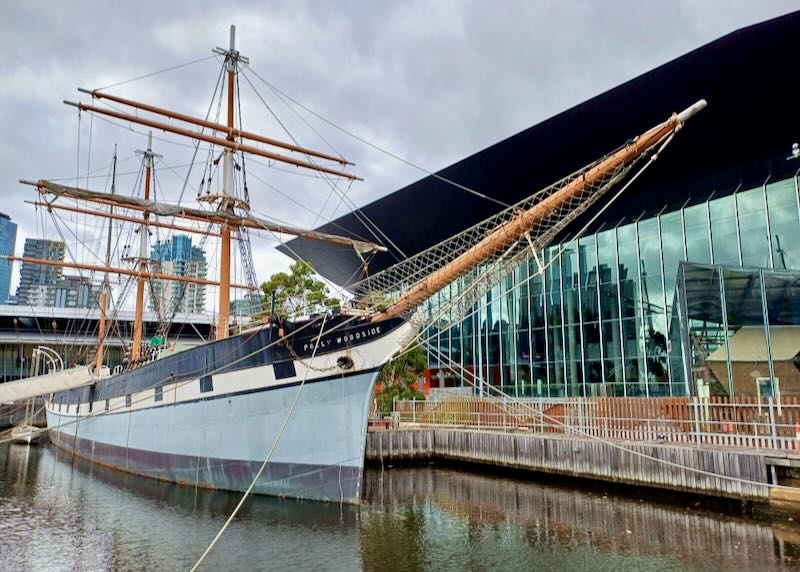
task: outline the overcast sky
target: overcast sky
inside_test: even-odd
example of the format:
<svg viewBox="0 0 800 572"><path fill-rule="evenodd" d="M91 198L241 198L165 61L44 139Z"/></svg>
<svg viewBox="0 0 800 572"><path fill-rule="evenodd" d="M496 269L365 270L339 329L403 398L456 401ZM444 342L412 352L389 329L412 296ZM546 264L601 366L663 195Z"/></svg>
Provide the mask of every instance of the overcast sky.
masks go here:
<svg viewBox="0 0 800 572"><path fill-rule="evenodd" d="M751 1L723 0L654 2L610 0L457 2L305 2L301 0L244 2L56 2L14 0L3 2L0 35L4 64L0 69L0 209L18 223L17 253L28 235L61 238L54 223L23 201L34 199L33 189L19 185L17 179L61 178L103 191L114 143L119 144L118 192L132 194L139 160L134 151L146 147L146 135L84 115L78 125L78 111L61 103L63 99L79 100L76 87L102 87L208 56L216 45L227 46L229 24L237 25L237 48L250 59L251 73L241 78L243 128L286 140L287 136L259 98L259 94L301 144L327 151L332 147L357 164L355 172L366 181L339 189L360 206L420 178L422 173L352 139L307 114L302 116L324 140L252 73L257 74L323 116L426 169L436 170L736 29L800 8L800 1ZM246 163L251 198L257 212L305 226L317 225L349 210L322 180L278 170L257 158ZM113 93L203 117L207 112L221 64L214 58L108 89ZM158 197L177 201L193 151L176 137L157 133L154 148L164 159L157 164ZM71 222L66 215L58 225L74 252L85 242L94 253L103 252L101 235L82 218ZM261 280L288 265L288 259L274 251L275 240L257 237L253 241L256 270ZM203 146L183 199L192 206L208 151ZM215 264L215 247L208 243L209 259ZM119 246L134 239L123 233Z"/></svg>

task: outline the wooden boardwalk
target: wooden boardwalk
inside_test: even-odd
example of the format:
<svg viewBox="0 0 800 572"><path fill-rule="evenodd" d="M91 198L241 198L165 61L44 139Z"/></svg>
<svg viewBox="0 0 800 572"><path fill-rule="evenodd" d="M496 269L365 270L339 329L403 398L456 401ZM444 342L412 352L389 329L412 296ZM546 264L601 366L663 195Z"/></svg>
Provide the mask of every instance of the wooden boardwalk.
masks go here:
<svg viewBox="0 0 800 572"><path fill-rule="evenodd" d="M370 431L367 437L367 460L383 462L417 459L445 459L593 479L751 501L764 502L769 500L771 473L768 466L769 455L756 451L703 447L670 443L617 442L624 450L596 440L553 435L465 429L427 428L422 427L387 431Z"/></svg>

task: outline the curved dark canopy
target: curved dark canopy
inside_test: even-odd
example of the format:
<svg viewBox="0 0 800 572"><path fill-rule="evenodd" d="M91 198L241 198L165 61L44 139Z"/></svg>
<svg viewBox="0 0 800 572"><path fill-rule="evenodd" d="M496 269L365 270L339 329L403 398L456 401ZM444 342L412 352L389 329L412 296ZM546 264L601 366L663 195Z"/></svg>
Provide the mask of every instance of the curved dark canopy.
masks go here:
<svg viewBox="0 0 800 572"><path fill-rule="evenodd" d="M708 99L708 108L692 120L658 161L598 220L598 225L615 225L624 219L634 219L668 205L705 200L711 192L730 193L740 185L762 184L769 175L776 177L795 172L800 163L786 160L793 142L800 139L800 57L797 50L800 33L800 11L738 30L472 155L440 171L440 175L508 203L514 203L624 143L628 139L702 98ZM409 256L416 253L497 212L500 206L428 176L360 209ZM296 238L278 249L292 256L297 255L311 262L319 273L337 284L348 284L359 272L362 263L351 250ZM320 227L319 231L376 239L372 232L352 212ZM369 264L371 274L396 262L399 253L382 253Z"/></svg>

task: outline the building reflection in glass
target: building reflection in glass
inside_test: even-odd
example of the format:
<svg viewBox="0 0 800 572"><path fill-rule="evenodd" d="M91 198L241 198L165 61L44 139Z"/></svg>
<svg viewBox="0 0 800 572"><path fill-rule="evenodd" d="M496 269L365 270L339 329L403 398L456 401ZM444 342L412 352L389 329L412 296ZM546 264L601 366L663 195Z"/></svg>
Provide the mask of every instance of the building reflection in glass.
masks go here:
<svg viewBox="0 0 800 572"><path fill-rule="evenodd" d="M696 394L699 381L714 395L799 394L800 336L795 288L800 270L800 209L797 178L789 178L726 194L715 191L706 199L664 209L656 215L621 221L618 225L545 249L537 259L533 256L494 286L467 316L446 316L426 332L432 387L469 385L451 370L473 372L479 385L491 384L519 397L600 396L660 396ZM446 298L457 296L465 280L437 294Z"/></svg>

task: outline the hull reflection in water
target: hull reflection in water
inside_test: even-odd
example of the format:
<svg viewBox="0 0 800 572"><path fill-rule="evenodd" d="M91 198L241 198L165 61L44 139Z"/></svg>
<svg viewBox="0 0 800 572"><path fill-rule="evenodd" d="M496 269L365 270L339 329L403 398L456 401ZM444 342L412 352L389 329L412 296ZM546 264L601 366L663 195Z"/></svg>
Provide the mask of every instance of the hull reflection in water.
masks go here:
<svg viewBox="0 0 800 572"><path fill-rule="evenodd" d="M646 571L657 570L785 570L783 558L800 552L787 538L799 531L678 506L654 504L633 499L518 480L427 467L385 470L370 468L365 472L365 499L360 507L252 496L207 560L207 569L378 570L585 570ZM51 447L30 448L1 445L0 456L0 568L16 570L187 569L192 566L240 499L239 494L184 487L111 470Z"/></svg>

